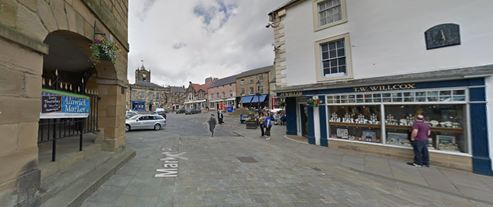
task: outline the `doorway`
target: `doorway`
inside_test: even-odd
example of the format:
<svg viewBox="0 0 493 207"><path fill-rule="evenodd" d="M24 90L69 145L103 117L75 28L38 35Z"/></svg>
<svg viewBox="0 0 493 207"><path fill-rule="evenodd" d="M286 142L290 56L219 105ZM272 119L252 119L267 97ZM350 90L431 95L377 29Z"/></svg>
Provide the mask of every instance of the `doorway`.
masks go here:
<svg viewBox="0 0 493 207"><path fill-rule="evenodd" d="M152 112L152 104L149 104L149 112Z"/></svg>
<svg viewBox="0 0 493 207"><path fill-rule="evenodd" d="M298 125L300 130L299 131L300 133L298 134L304 137L308 137L308 122L307 109L306 104L299 104L298 112Z"/></svg>

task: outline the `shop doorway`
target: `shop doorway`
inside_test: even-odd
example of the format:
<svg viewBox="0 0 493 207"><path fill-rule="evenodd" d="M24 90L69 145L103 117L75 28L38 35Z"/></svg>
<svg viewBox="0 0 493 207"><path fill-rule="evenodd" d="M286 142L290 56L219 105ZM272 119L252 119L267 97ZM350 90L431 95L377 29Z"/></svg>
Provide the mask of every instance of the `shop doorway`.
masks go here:
<svg viewBox="0 0 493 207"><path fill-rule="evenodd" d="M152 104L149 104L149 112L150 112L154 111L152 109Z"/></svg>
<svg viewBox="0 0 493 207"><path fill-rule="evenodd" d="M297 105L299 106L297 111L298 111L298 132L298 136L308 137L308 122L307 109L306 104L301 104Z"/></svg>

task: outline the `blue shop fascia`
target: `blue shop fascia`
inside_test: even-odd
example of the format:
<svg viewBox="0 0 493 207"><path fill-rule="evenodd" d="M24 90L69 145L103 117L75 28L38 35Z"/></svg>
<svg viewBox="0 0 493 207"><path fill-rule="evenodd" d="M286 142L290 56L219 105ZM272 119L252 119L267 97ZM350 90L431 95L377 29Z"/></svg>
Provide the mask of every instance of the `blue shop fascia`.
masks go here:
<svg viewBox="0 0 493 207"><path fill-rule="evenodd" d="M340 84L334 83L325 85L301 86L278 90L276 96L285 98L287 119L286 126L286 134L307 137L309 144L319 145L334 148L348 149L377 155L405 160L412 160L412 148L407 138L407 133L413 124L415 115L420 114L425 115L425 121L431 125L432 132L428 141L432 165L438 165L470 171L480 174L493 175L488 133L487 98L487 76L461 76L460 78L444 80L413 81L405 80L392 83L393 78L386 78L386 81L372 80L354 81L353 83L345 82ZM320 100L321 104L310 104Z"/></svg>

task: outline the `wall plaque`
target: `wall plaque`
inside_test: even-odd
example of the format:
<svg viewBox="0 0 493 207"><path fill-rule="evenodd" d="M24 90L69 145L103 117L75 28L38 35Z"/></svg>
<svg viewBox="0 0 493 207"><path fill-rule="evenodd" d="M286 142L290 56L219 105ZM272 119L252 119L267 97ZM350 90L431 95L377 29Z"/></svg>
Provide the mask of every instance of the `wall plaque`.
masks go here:
<svg viewBox="0 0 493 207"><path fill-rule="evenodd" d="M432 49L457 45L461 45L460 38L460 29L458 24L447 23L449 24L445 24L437 25L425 31L425 38L427 50Z"/></svg>

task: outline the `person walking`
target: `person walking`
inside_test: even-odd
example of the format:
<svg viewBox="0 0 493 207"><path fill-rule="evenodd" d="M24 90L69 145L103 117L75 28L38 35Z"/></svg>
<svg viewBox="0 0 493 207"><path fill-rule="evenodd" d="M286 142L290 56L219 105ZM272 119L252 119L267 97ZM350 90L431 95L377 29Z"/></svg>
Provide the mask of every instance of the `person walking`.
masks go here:
<svg viewBox="0 0 493 207"><path fill-rule="evenodd" d="M266 138L266 140L270 140L271 138L271 132L270 132L272 125L272 116L273 114L271 113L265 118L264 123L265 127L266 127L265 131L265 135L269 137Z"/></svg>
<svg viewBox="0 0 493 207"><path fill-rule="evenodd" d="M263 112L260 112L258 117L259 127L260 125L261 134L260 138L264 138L265 134L264 133L264 127L265 129L264 123L265 117Z"/></svg>
<svg viewBox="0 0 493 207"><path fill-rule="evenodd" d="M416 122L412 125L411 140L413 143L414 158L414 162L406 163L416 167L420 167L424 166L429 167L429 161L428 142L428 138L431 133L430 126L424 122L424 115L416 115Z"/></svg>
<svg viewBox="0 0 493 207"><path fill-rule="evenodd" d="M223 115L221 111L218 111L218 120L220 125L222 125L224 123L223 120Z"/></svg>
<svg viewBox="0 0 493 207"><path fill-rule="evenodd" d="M208 121L209 127L209 129L211 133L211 137L213 137L216 124L216 119L214 118L214 114L211 114L211 116Z"/></svg>

